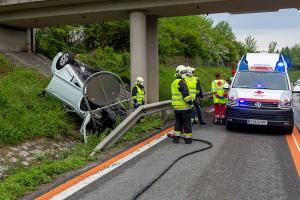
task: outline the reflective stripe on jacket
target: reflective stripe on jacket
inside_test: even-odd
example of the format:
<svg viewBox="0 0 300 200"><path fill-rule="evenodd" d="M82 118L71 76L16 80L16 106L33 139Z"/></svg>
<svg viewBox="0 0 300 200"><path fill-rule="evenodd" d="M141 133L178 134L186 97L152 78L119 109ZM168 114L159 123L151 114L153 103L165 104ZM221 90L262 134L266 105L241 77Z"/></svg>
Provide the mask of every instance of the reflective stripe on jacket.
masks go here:
<svg viewBox="0 0 300 200"><path fill-rule="evenodd" d="M194 99L196 98L197 90L197 78L193 76L187 76L185 79L186 83L188 87L190 96Z"/></svg>
<svg viewBox="0 0 300 200"><path fill-rule="evenodd" d="M187 102L192 100L192 97L189 95L188 95L185 97L184 98L182 94L179 90L180 87L179 82L182 80L185 82L183 79L181 79L177 78L178 79L175 79L171 85L171 88L172 100L171 100L174 110L187 110L191 109L191 107ZM186 88L188 89L187 86ZM188 91L186 92L188 93Z"/></svg>
<svg viewBox="0 0 300 200"><path fill-rule="evenodd" d="M144 88L140 88L139 85L136 84L135 86L137 90L136 95L134 95L133 93L132 98L137 101L138 104L144 104L145 93Z"/></svg>
<svg viewBox="0 0 300 200"><path fill-rule="evenodd" d="M221 79L217 79L219 80L215 80L212 82L211 89L212 87L211 91L213 92L213 99L214 103L225 104L226 104L227 100L228 99L224 97L224 87L225 81Z"/></svg>

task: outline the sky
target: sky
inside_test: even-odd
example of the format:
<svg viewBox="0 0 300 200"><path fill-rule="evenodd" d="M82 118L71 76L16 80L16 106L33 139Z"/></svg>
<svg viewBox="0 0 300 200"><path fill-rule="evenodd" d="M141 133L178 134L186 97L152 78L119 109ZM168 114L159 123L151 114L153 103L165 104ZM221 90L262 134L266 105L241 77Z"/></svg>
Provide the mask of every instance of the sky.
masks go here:
<svg viewBox="0 0 300 200"><path fill-rule="evenodd" d="M277 41L277 49L287 46L291 47L298 43L300 45L300 10L294 9L284 9L277 12L252 13L250 14L230 14L226 13L220 14L208 14L213 19L215 24L223 20L227 21L231 25L232 29L236 36L237 40L245 42L244 41L247 36L251 34L257 41L258 50L263 51L268 50L268 46L271 41Z"/></svg>

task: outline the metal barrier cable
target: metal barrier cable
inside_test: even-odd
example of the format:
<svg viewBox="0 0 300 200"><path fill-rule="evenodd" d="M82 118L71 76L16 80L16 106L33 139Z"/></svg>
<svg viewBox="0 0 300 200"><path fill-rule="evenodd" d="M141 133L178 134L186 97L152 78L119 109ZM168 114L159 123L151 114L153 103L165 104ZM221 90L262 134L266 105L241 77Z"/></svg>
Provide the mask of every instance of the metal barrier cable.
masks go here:
<svg viewBox="0 0 300 200"><path fill-rule="evenodd" d="M184 158L193 154L207 150L213 147L213 144L209 141L198 139L194 139L194 138L191 140L208 144L208 146L203 148L192 151L181 156L176 159L168 166L156 177L150 182L146 185L137 191L132 198L129 199L131 200L135 200L139 197L146 191L157 181L175 164L180 160Z"/></svg>

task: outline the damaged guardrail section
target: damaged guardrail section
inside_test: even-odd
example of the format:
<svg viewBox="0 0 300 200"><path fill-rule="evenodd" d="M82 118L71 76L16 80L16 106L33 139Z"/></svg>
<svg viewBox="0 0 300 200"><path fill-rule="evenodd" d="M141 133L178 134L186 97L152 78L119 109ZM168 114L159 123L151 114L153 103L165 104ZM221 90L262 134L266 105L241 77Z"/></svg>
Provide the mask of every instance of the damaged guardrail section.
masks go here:
<svg viewBox="0 0 300 200"><path fill-rule="evenodd" d="M112 146L130 129L138 120L147 115L150 115L159 112L163 112L172 109L171 102L171 100L167 100L165 101L149 104L148 104L141 106L133 112L123 121L103 140L96 146L94 150L89 156L93 156L98 152L103 149L106 149ZM212 93L210 92L204 94L204 98L208 98L211 97ZM164 117L164 113L162 114Z"/></svg>

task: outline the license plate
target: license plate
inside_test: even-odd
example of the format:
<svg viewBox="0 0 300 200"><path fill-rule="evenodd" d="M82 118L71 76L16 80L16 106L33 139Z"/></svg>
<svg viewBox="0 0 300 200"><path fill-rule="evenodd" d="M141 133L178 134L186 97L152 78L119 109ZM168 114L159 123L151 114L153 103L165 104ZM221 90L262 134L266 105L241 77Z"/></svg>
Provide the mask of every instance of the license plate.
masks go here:
<svg viewBox="0 0 300 200"><path fill-rule="evenodd" d="M267 125L267 120L260 120L252 119L248 119L247 122L247 124L258 125Z"/></svg>

